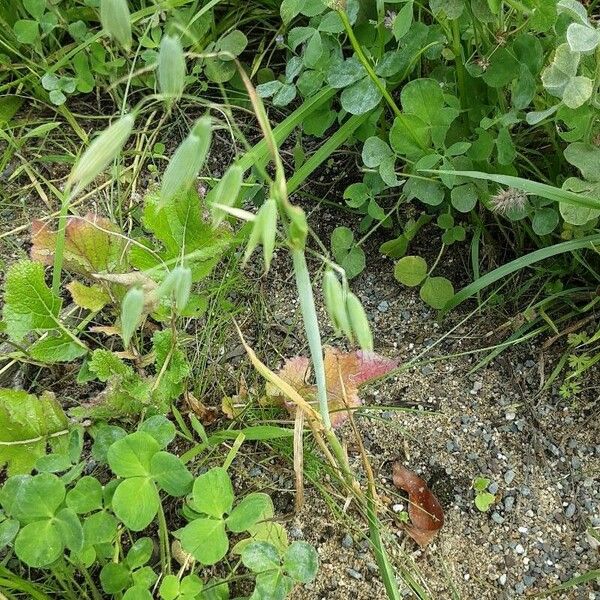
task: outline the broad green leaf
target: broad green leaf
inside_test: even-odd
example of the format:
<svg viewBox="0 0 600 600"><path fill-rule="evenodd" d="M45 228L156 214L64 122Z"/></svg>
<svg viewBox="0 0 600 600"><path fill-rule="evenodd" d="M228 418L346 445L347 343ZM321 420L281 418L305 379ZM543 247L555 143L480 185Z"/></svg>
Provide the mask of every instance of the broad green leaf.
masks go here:
<svg viewBox="0 0 600 600"><path fill-rule="evenodd" d="M98 480L91 476L85 476L78 480L74 487L67 493L66 500L66 505L77 513L81 514L88 513L101 508L103 495L102 486Z"/></svg>
<svg viewBox="0 0 600 600"><path fill-rule="evenodd" d="M476 494L475 499L475 504L478 510L485 512L495 503L496 499L495 495L489 492L484 492Z"/></svg>
<svg viewBox="0 0 600 600"><path fill-rule="evenodd" d="M327 73L327 83L332 87L338 89L347 87L361 80L367 75L364 67L356 57L353 56L345 60L333 62Z"/></svg>
<svg viewBox="0 0 600 600"><path fill-rule="evenodd" d="M568 145L564 152L565 159L571 164L579 169L584 179L594 182L600 181L600 148L594 145L581 142L576 142Z"/></svg>
<svg viewBox="0 0 600 600"><path fill-rule="evenodd" d="M430 133L430 126L417 116L408 114L401 114L395 118L389 134L390 144L393 150L398 154L413 159L419 158L425 154L430 145L431 140Z"/></svg>
<svg viewBox="0 0 600 600"><path fill-rule="evenodd" d="M190 491L192 485L193 477L185 466L178 457L167 452L162 451L157 453L152 457L151 466L152 475L160 487L172 496L183 496Z"/></svg>
<svg viewBox="0 0 600 600"><path fill-rule="evenodd" d="M565 105L570 108L575 109L586 103L592 95L593 91L594 83L590 78L583 76L576 76L571 78L563 90L562 99Z"/></svg>
<svg viewBox="0 0 600 600"><path fill-rule="evenodd" d="M24 391L16 390L0 389L0 466L8 464L8 475L29 472L34 466L37 459L45 454L48 441L59 442L61 437L49 437L60 432L68 433L69 425L68 420L61 407L52 394L48 392L39 397L28 394Z"/></svg>
<svg viewBox="0 0 600 600"><path fill-rule="evenodd" d="M543 208L536 209L532 219L532 228L535 233L540 236L548 235L556 228L559 222L559 215L557 211L552 208L545 207Z"/></svg>
<svg viewBox="0 0 600 600"><path fill-rule="evenodd" d="M104 565L100 573L100 582L104 591L108 594L116 594L126 589L131 584L131 578L129 570L125 565L121 563L110 562Z"/></svg>
<svg viewBox="0 0 600 600"><path fill-rule="evenodd" d="M263 493L252 493L245 497L232 511L226 521L228 529L233 532L238 533L248 530L260 520L266 508L270 505L271 501L269 496Z"/></svg>
<svg viewBox="0 0 600 600"><path fill-rule="evenodd" d="M421 299L435 309L441 309L451 300L454 295L454 289L451 282L447 279L443 277L428 277L420 290L420 295Z"/></svg>
<svg viewBox="0 0 600 600"><path fill-rule="evenodd" d="M361 80L345 88L340 95L340 101L344 110L351 114L356 115L364 114L375 108L379 103L382 97L381 92L375 84L368 76Z"/></svg>
<svg viewBox="0 0 600 600"><path fill-rule="evenodd" d="M567 43L557 46L551 64L546 67L542 73L542 82L545 88L553 95L558 97L562 97L564 91L570 80L577 75L577 71L580 60L580 53L572 51Z"/></svg>
<svg viewBox="0 0 600 600"><path fill-rule="evenodd" d="M156 485L150 477L132 477L122 481L117 488L112 500L112 506L115 514L131 531L142 531L152 522L158 512L160 500Z"/></svg>
<svg viewBox="0 0 600 600"><path fill-rule="evenodd" d="M397 42L406 35L409 31L413 21L413 1L408 1L398 12L392 24L392 31Z"/></svg>
<svg viewBox="0 0 600 600"><path fill-rule="evenodd" d="M153 597L144 582L144 585L135 585L125 591L122 600L153 600ZM134 582L139 572L135 572L133 575Z"/></svg>
<svg viewBox="0 0 600 600"><path fill-rule="evenodd" d="M138 539L137 539L128 551L126 557L126 563L131 570L141 567L147 563L150 559L154 550L154 545L151 538L147 537L143 537Z"/></svg>
<svg viewBox="0 0 600 600"><path fill-rule="evenodd" d="M255 594L259 598L268 598L271 600L284 600L289 595L293 588L294 583L292 579L279 570L269 570L261 573L257 575L256 580Z"/></svg>
<svg viewBox="0 0 600 600"><path fill-rule="evenodd" d="M0 522L0 550L4 550L5 547L13 541L19 530L20 525L18 520L14 519L5 519Z"/></svg>
<svg viewBox="0 0 600 600"><path fill-rule="evenodd" d="M476 206L478 199L478 195L476 187L471 182L460 186L453 187L451 191L451 202L453 207L460 212L464 213L468 213Z"/></svg>
<svg viewBox="0 0 600 600"><path fill-rule="evenodd" d="M160 597L164 600L175 600L179 597L180 589L180 585L179 578L175 575L169 574L164 577L161 583L159 590Z"/></svg>
<svg viewBox="0 0 600 600"><path fill-rule="evenodd" d="M489 60L489 65L482 75L482 79L491 87L498 88L503 87L519 76L520 70L520 63L514 56L512 52L505 48L500 47L494 51Z"/></svg>
<svg viewBox="0 0 600 600"><path fill-rule="evenodd" d="M502 127L499 132L496 140L496 144L498 156L498 162L502 165L509 165L515 160L516 154L516 150L509 131L507 127Z"/></svg>
<svg viewBox="0 0 600 600"><path fill-rule="evenodd" d="M362 150L362 160L366 167L371 168L378 167L384 160L392 155L392 151L386 142L380 138L375 136L372 136L367 139L364 144Z"/></svg>
<svg viewBox="0 0 600 600"><path fill-rule="evenodd" d="M182 529L180 533L180 539L183 549L204 565L210 565L215 564L221 560L227 553L229 547L229 543L225 529L225 522L221 519L199 518L191 522Z"/></svg>
<svg viewBox="0 0 600 600"><path fill-rule="evenodd" d="M14 547L17 557L27 565L36 568L48 566L57 560L63 553L64 549L64 545L60 530L58 523L51 519L44 519L44 520L33 522L26 525L20 530L15 540Z"/></svg>
<svg viewBox="0 0 600 600"><path fill-rule="evenodd" d="M439 112L444 107L444 100L442 88L437 80L424 78L412 80L402 88L401 97L401 101L404 112L414 115L418 117L425 122L432 124L436 122Z"/></svg>
<svg viewBox="0 0 600 600"><path fill-rule="evenodd" d="M594 209L583 206L577 206L561 202L559 205L559 210L564 220L573 225L581 226L600 216L600 209ZM566 180L563 184L564 189L600 198L600 184L586 181L573 177Z"/></svg>
<svg viewBox="0 0 600 600"><path fill-rule="evenodd" d="M445 195L444 189L438 181L425 179L410 178L404 186L404 192L409 200L416 198L428 205L436 206L440 204L444 201Z"/></svg>
<svg viewBox="0 0 600 600"><path fill-rule="evenodd" d="M108 273L122 270L125 246L121 230L113 222L94 213L88 213L83 217L72 217L68 219L65 229L64 267L69 271L88 276L95 273ZM56 233L48 223L35 219L32 223L32 244L31 255L32 259L48 266L53 264L56 241ZM72 282L68 287L77 303L77 296L83 296L82 301L86 303L91 302L88 291L94 290L97 286L93 286L84 291L85 286L78 282ZM102 291L93 304L97 304L101 299L108 303L107 293Z"/></svg>
<svg viewBox="0 0 600 600"><path fill-rule="evenodd" d="M429 0L429 4L432 12L435 16L443 15L452 20L459 18L462 14L464 10L464 0Z"/></svg>
<svg viewBox="0 0 600 600"><path fill-rule="evenodd" d="M62 540L65 546L74 553L78 553L83 549L84 539L83 529L80 521L75 512L70 508L63 508L55 515L54 520L58 526Z"/></svg>
<svg viewBox="0 0 600 600"><path fill-rule="evenodd" d="M91 431L94 442L91 451L92 457L97 461L101 463L107 463L107 454L111 445L118 440L124 438L127 434L125 430L121 427L104 423L99 423L101 424L95 425ZM111 352L107 354L114 356Z"/></svg>
<svg viewBox="0 0 600 600"><path fill-rule="evenodd" d="M65 484L55 474L43 473L34 476L28 475L10 477L0 490L0 502L6 513L24 523L34 522L41 519L53 518L58 508L62 503L65 497Z"/></svg>
<svg viewBox="0 0 600 600"><path fill-rule="evenodd" d="M396 263L394 270L394 277L401 283L410 287L418 286L427 276L427 263L421 256L405 256Z"/></svg>
<svg viewBox="0 0 600 600"><path fill-rule="evenodd" d="M245 547L241 556L244 566L256 573L260 573L268 570L280 568L281 560L278 552L275 546L267 542L261 541L252 542Z"/></svg>
<svg viewBox="0 0 600 600"><path fill-rule="evenodd" d="M247 46L248 42L246 35L241 31L236 29L219 39L217 43L217 46L220 51L233 55L235 57L240 55ZM224 55L219 58L225 62L233 59L229 56Z"/></svg>
<svg viewBox="0 0 600 600"><path fill-rule="evenodd" d="M26 20L20 20L15 23L13 28L16 38L20 43L33 45L38 41L40 34L38 24L36 21L24 19Z"/></svg>
<svg viewBox="0 0 600 600"><path fill-rule="evenodd" d="M84 538L87 544L100 544L107 543L111 544L117 536L118 524L117 520L111 513L104 511L99 511L89 516L85 519L83 524Z"/></svg>
<svg viewBox="0 0 600 600"><path fill-rule="evenodd" d="M81 344L77 343L69 336L62 332L58 334L51 334L44 338L37 340L29 346L28 350L30 355L33 359L46 363L70 362L77 358L85 355L88 351L86 347Z"/></svg>
<svg viewBox="0 0 600 600"><path fill-rule="evenodd" d="M193 487L193 507L197 511L219 519L225 514L231 512L234 496L233 489L230 478L226 470L220 467L215 467L196 478Z"/></svg>
<svg viewBox="0 0 600 600"><path fill-rule="evenodd" d="M295 580L305 584L313 581L317 574L319 562L317 553L314 547L307 542L299 541L295 541L287 550L284 556L284 570Z"/></svg>
<svg viewBox="0 0 600 600"><path fill-rule="evenodd" d="M138 431L130 434L125 437L114 442L109 449L107 455L108 462L111 469L117 476L124 477L149 476L151 472L151 458L160 450L160 446L153 436L146 432L142 431Z"/></svg>
<svg viewBox="0 0 600 600"><path fill-rule="evenodd" d="M22 341L25 336L33 331L42 332L56 329L58 317L62 303L60 298L53 293L44 281L44 271L42 265L28 260L21 260L10 267L6 275L3 316L7 334L16 342Z"/></svg>
<svg viewBox="0 0 600 600"><path fill-rule="evenodd" d="M280 7L280 13L282 21L286 25L290 23L300 12L306 0L282 0Z"/></svg>
<svg viewBox="0 0 600 600"><path fill-rule="evenodd" d="M144 420L144 422L140 425L139 430L150 434L159 444L161 448L165 448L172 442L176 435L176 429L174 424L164 415L155 415ZM159 370L162 366L162 363L159 368Z"/></svg>
<svg viewBox="0 0 600 600"><path fill-rule="evenodd" d="M600 43L600 32L595 28L591 26L578 23L571 23L567 30L567 40L571 50L577 52L592 52Z"/></svg>
<svg viewBox="0 0 600 600"><path fill-rule="evenodd" d="M204 585L202 581L196 574L191 574L186 576L182 579L180 584L180 588L182 595L189 595L194 596L200 593Z"/></svg>

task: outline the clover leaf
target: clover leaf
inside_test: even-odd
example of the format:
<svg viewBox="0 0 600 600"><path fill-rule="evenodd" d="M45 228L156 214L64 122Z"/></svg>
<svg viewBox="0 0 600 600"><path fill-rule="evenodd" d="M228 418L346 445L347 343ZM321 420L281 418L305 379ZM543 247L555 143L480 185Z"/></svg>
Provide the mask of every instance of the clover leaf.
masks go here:
<svg viewBox="0 0 600 600"><path fill-rule="evenodd" d="M230 478L226 470L220 467L215 467L197 478L194 483L190 505L193 511L201 514L178 532L183 549L203 564L208 565L214 564L223 558L229 550L228 530L235 533L249 530L259 521L270 504L270 499L266 494L254 493L247 496L234 508L234 493Z"/></svg>
<svg viewBox="0 0 600 600"><path fill-rule="evenodd" d="M174 496L183 496L188 492L193 478L179 458L160 449L162 445L147 431L137 431L118 440L109 447L107 455L109 466L116 475L123 478L116 489L112 501L113 510L119 519L132 531L141 531L150 524L158 512L160 505L159 488Z"/></svg>
<svg viewBox="0 0 600 600"><path fill-rule="evenodd" d="M15 476L8 479L0 491L0 504L8 515L13 518L8 521L11 525L5 525L4 538L9 541L9 533L14 536L15 528L14 521L19 521L22 527L14 539L15 552L18 558L31 567L43 567L51 564L61 556L66 548L74 552L79 552L83 547L83 530L78 517L74 510L63 505L66 493L63 481L54 474L42 473L34 476L28 475Z"/></svg>
<svg viewBox="0 0 600 600"><path fill-rule="evenodd" d="M273 544L262 541L256 541L246 546L242 553L242 561L245 566L256 574L256 587L250 600L256 600L266 598L277 600L283 600L291 591L295 583L308 583L314 580L318 569L318 557L314 548L306 542L294 542L282 555Z"/></svg>

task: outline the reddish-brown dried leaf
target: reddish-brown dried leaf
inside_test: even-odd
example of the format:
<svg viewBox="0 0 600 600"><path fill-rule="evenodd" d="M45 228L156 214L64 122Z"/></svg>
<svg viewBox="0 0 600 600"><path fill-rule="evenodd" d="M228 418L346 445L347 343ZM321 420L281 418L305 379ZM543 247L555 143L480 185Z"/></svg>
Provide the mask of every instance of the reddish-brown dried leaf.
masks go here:
<svg viewBox="0 0 600 600"><path fill-rule="evenodd" d="M361 402L358 393L359 386L375 378L383 375L396 367L397 363L373 352L360 351L345 353L326 345L324 352L325 374L331 420L334 427L341 425L347 419L347 410L360 406ZM310 403L316 406L316 386L309 382L310 374L310 361L307 357L299 356L287 360L278 375L288 383ZM280 393L278 389L271 385L267 384L267 396L279 400Z"/></svg>
<svg viewBox="0 0 600 600"><path fill-rule="evenodd" d="M89 212L85 217L72 217L68 219L65 229L64 264L66 270L85 275L96 273L118 271L124 258L124 241L120 234L119 228L109 220ZM31 259L50 266L54 259L54 251L56 244L56 233L49 224L35 219L32 223L32 238Z"/></svg>
<svg viewBox="0 0 600 600"><path fill-rule="evenodd" d="M405 467L400 462L395 462L393 466L393 481L394 485L408 493L409 506L408 511L411 523L405 527L407 532L422 548L430 543L444 524L444 512L439 502L424 480L415 473Z"/></svg>

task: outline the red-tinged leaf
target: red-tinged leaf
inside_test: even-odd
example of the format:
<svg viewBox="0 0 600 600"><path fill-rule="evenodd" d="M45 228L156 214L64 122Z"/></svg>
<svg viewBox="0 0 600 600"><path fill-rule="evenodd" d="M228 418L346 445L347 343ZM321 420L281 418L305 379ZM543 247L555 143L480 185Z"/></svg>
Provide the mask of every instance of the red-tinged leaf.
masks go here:
<svg viewBox="0 0 600 600"><path fill-rule="evenodd" d="M382 357L373 352L360 351L345 353L326 345L324 351L325 374L331 420L334 427L341 425L347 419L347 410L360 406L361 402L358 393L359 386L366 382L383 375L396 367L397 363L392 360ZM310 362L308 358L300 356L287 360L278 374L311 404L316 405L316 386L309 382L310 372ZM281 400L279 391L273 386L267 385L266 395L276 400ZM289 409L291 404L286 403Z"/></svg>
<svg viewBox="0 0 600 600"><path fill-rule="evenodd" d="M112 272L121 270L124 257L125 242L118 227L109 220L89 212L84 218L78 217L72 217L68 219L65 230L64 263L66 270L88 276L94 273L101 273ZM54 259L54 251L56 244L56 233L49 224L35 219L32 223L32 238L31 259L50 266Z"/></svg>
<svg viewBox="0 0 600 600"><path fill-rule="evenodd" d="M444 512L439 502L424 480L415 473L396 461L393 466L393 479L394 485L408 493L409 506L408 511L411 522L406 528L406 532L422 547L428 545L436 535L443 525L444 521Z"/></svg>

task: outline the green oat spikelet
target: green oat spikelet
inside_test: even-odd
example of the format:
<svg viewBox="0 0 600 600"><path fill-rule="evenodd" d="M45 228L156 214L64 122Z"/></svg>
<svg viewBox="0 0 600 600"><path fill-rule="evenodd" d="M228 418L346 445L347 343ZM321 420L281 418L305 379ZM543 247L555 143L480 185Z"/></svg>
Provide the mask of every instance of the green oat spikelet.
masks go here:
<svg viewBox="0 0 600 600"><path fill-rule="evenodd" d="M165 171L162 182L160 194L160 201L163 206L181 192L188 190L194 184L206 158L210 145L212 136L211 121L210 117L206 116L199 119L189 134L178 147L172 157Z"/></svg>
<svg viewBox="0 0 600 600"><path fill-rule="evenodd" d="M127 0L101 0L100 5L100 17L103 28L126 49L131 48L132 42L131 20Z"/></svg>
<svg viewBox="0 0 600 600"><path fill-rule="evenodd" d="M118 155L131 134L135 120L134 112L121 117L96 137L75 165L69 177L68 185L73 187L75 192L83 189L97 177Z"/></svg>

